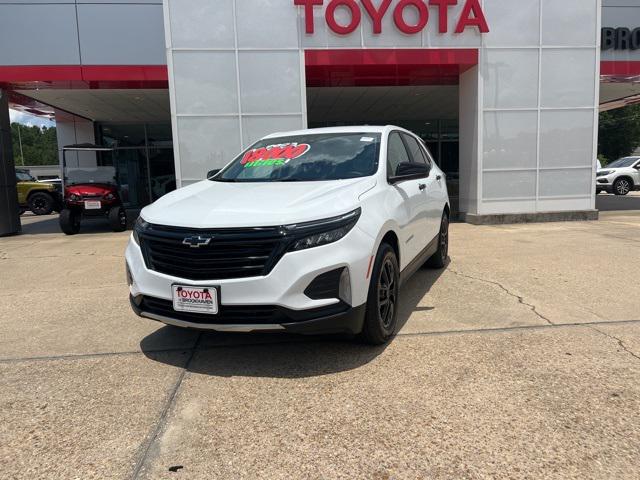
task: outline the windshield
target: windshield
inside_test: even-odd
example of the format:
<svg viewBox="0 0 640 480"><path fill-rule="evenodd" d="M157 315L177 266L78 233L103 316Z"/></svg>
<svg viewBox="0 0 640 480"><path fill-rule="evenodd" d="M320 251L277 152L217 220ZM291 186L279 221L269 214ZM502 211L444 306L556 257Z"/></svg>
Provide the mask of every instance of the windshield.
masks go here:
<svg viewBox="0 0 640 480"><path fill-rule="evenodd" d="M605 168L623 168L630 167L635 164L635 162L639 159L636 157L626 157L617 160L607 165Z"/></svg>
<svg viewBox="0 0 640 480"><path fill-rule="evenodd" d="M315 134L274 138L259 141L243 153L211 180L233 182L272 182L321 181L356 178L373 175L377 171L380 140L380 133L353 133Z"/></svg>
<svg viewBox="0 0 640 480"><path fill-rule="evenodd" d="M28 173L24 172L16 172L16 177L18 182L35 182L36 180L35 178Z"/></svg>
<svg viewBox="0 0 640 480"><path fill-rule="evenodd" d="M84 184L90 184L94 183L103 184L116 184L116 172L114 167L110 166L97 166L99 167L85 168L65 168L65 185Z"/></svg>

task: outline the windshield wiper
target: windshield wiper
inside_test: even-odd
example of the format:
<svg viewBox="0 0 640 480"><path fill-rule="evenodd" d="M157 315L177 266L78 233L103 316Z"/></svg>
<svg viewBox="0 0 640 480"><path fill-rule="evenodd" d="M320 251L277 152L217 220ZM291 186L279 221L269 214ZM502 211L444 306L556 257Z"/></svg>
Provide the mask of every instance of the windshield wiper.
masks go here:
<svg viewBox="0 0 640 480"><path fill-rule="evenodd" d="M278 182L295 182L306 181L310 181L310 180L294 177L287 177L287 178L275 180L273 180L271 181Z"/></svg>

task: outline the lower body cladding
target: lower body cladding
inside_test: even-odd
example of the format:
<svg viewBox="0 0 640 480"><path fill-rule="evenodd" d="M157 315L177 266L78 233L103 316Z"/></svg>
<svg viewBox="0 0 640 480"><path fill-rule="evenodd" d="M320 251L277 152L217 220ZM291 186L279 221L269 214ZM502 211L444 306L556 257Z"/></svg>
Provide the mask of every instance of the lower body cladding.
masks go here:
<svg viewBox="0 0 640 480"><path fill-rule="evenodd" d="M375 240L355 226L344 238L332 244L284 254L266 276L223 280L197 281L170 276L148 268L139 245L131 239L126 251L127 275L130 288L130 299L133 310L140 316L178 327L227 332L286 332L304 334L326 334L333 333L358 334L363 328L369 282L369 261ZM176 285L216 289L217 310L215 314L190 311L175 311L174 306L174 290Z"/></svg>
<svg viewBox="0 0 640 480"><path fill-rule="evenodd" d="M365 313L365 305L353 308L341 302L333 306L304 311L297 311L275 306L220 307L220 314L212 319L210 315L194 313L174 312L171 301L140 295L136 297L130 296L131 307L140 316L178 327L225 332L273 332L282 331L301 334L319 334L342 333L355 335L362 330ZM257 321L266 323L253 323Z"/></svg>

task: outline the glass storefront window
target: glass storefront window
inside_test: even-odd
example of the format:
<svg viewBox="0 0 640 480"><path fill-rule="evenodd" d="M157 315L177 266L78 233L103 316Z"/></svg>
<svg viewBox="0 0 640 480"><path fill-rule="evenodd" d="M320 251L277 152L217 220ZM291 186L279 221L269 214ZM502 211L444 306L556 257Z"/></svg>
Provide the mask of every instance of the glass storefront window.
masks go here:
<svg viewBox="0 0 640 480"><path fill-rule="evenodd" d="M122 199L126 208L141 208L156 200L167 193L176 189L175 170L173 151L171 124L166 123L161 124L101 124L97 126L97 132L98 144L113 148L113 152L100 152L99 164L115 165L117 172L117 178Z"/></svg>

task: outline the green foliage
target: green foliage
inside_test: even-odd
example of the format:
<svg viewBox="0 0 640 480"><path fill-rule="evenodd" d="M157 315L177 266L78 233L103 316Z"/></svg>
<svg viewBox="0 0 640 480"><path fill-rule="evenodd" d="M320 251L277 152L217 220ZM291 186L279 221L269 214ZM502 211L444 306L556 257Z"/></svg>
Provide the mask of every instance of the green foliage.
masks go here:
<svg viewBox="0 0 640 480"><path fill-rule="evenodd" d="M59 163L56 131L56 127L48 128L46 127L28 126L12 122L11 126L13 145L14 160L16 166L27 165L58 165ZM23 158L21 154L20 141L21 138L22 148Z"/></svg>
<svg viewBox="0 0 640 480"><path fill-rule="evenodd" d="M608 111L600 113L598 145L599 157L604 165L619 158L630 155L640 146L640 105L633 105L622 108Z"/></svg>

